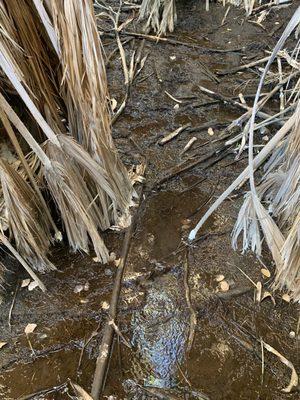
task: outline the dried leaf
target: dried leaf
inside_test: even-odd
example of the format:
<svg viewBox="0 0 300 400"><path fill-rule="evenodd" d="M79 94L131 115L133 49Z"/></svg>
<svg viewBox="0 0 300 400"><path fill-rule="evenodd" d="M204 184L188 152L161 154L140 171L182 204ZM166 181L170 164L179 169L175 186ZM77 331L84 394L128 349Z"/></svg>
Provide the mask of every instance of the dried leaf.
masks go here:
<svg viewBox="0 0 300 400"><path fill-rule="evenodd" d="M271 276L271 274L269 270L265 268L262 268L261 271L262 275L267 278L270 278Z"/></svg>
<svg viewBox="0 0 300 400"><path fill-rule="evenodd" d="M223 280L224 281L220 282L219 286L221 291L223 292L227 292L229 289L229 285L227 281Z"/></svg>
<svg viewBox="0 0 300 400"><path fill-rule="evenodd" d="M269 298L270 297L274 305L276 304L275 300L273 296L270 292L266 291L263 293L262 299L261 297L261 302L267 298Z"/></svg>
<svg viewBox="0 0 300 400"><path fill-rule="evenodd" d="M0 340L0 349L1 349L8 344L6 343L8 342L1 342Z"/></svg>
<svg viewBox="0 0 300 400"><path fill-rule="evenodd" d="M225 278L225 276L221 274L220 274L216 276L215 279L216 282L220 282L224 280Z"/></svg>
<svg viewBox="0 0 300 400"><path fill-rule="evenodd" d="M80 386L79 385L72 382L71 381L71 385L78 398L78 400L93 400L91 396Z"/></svg>
<svg viewBox="0 0 300 400"><path fill-rule="evenodd" d="M35 288L39 286L38 282L34 281L32 281L28 286L28 290L31 291L35 289Z"/></svg>
<svg viewBox="0 0 300 400"><path fill-rule="evenodd" d="M27 279L22 280L21 287L22 288L27 287L30 283L30 279L29 278Z"/></svg>
<svg viewBox="0 0 300 400"><path fill-rule="evenodd" d="M25 327L24 333L25 331L25 334L29 334L33 332L36 329L37 325L38 324L30 323Z"/></svg>
<svg viewBox="0 0 300 400"><path fill-rule="evenodd" d="M268 351L277 356L280 360L285 365L292 370L292 373L289 385L285 388L281 390L286 393L290 393L292 389L297 387L299 382L299 379L293 364L279 352L268 344L264 342L262 342L267 351Z"/></svg>
<svg viewBox="0 0 300 400"><path fill-rule="evenodd" d="M282 298L285 302L290 303L291 299L290 295L288 294L284 294L283 293Z"/></svg>

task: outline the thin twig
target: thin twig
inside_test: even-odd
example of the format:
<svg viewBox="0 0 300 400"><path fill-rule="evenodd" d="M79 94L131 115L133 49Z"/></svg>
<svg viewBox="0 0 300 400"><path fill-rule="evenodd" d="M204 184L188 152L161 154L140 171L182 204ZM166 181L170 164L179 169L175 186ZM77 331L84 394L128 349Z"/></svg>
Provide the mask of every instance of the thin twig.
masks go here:
<svg viewBox="0 0 300 400"><path fill-rule="evenodd" d="M13 309L15 304L18 291L20 286L18 282L18 284L16 286L15 292L13 298L9 311L8 318L8 324L11 331L11 321Z"/></svg>

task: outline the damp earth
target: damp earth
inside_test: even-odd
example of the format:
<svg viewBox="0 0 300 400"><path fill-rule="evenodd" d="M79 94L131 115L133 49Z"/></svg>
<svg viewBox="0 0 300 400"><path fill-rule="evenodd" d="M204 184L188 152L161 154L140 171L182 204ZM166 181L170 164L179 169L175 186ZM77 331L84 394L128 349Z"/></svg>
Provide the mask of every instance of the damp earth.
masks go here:
<svg viewBox="0 0 300 400"><path fill-rule="evenodd" d="M195 43L207 48L229 50L225 52L204 52L195 47L145 41L144 51L148 56L144 69L132 88L126 108L113 127L114 138L124 161L128 166L147 160L147 172L142 204L131 245L119 304L118 327L130 345L130 350L119 336L115 338L103 398L156 398L152 388L159 388L161 398L207 398L213 400L266 400L299 399L299 393L284 394L282 390L289 384L291 371L272 354L262 353L261 340L265 341L290 360L299 372L299 338L289 334L297 331L299 307L283 301L280 293L274 292L274 302L268 297L260 304L254 303L252 282L261 282L271 292L270 282L260 274L260 263L252 256L232 251L230 233L242 201L242 189L230 199L209 219L192 246L187 243L188 232L208 208L209 203L225 189L246 165L246 159L235 162L234 155L228 154L214 164L210 158L189 170L164 180L173 167L185 159L196 159L218 149L218 142L213 143L223 126L239 115L236 109L220 103L211 103L199 90L199 85L214 89L226 96L253 95L257 83L256 76L250 72L213 78L219 72L260 56L273 47L281 31L271 34L276 23L290 17L294 6L274 11L267 18L265 30L244 20L244 11L231 6L226 23L222 25L225 9L219 4L211 4L210 13L205 12L205 1L179 1L177 30L170 37L179 41ZM90 391L101 335L117 267L113 262L103 267L93 260L93 255L70 254L63 245L52 250L52 259L58 270L41 277L48 290L44 295L37 288L31 291L21 285L19 268L9 256L5 255L6 273L6 287L0 307L1 341L7 343L0 349L0 399L28 399L66 400L71 395L65 383L70 379ZM118 103L122 101L124 89L120 60L117 56L110 59L108 70L111 94ZM174 140L163 146L157 144L160 137L187 123L200 128L193 133L197 140L194 149L183 155L182 149L190 138L189 132L183 132ZM187 267L190 299L197 318L191 351L187 351L190 317L184 278ZM107 232L104 238L110 250L119 256L124 233ZM231 291L243 294L221 298L218 278L222 274ZM140 38L128 42L127 52L140 45ZM34 332L26 335L24 331L28 323L37 324ZM211 124L214 136L210 136L200 125ZM104 38L104 45L109 53L115 44ZM274 267L266 255L265 262L274 277ZM182 104L175 99L186 99ZM8 313L13 303L11 318Z"/></svg>

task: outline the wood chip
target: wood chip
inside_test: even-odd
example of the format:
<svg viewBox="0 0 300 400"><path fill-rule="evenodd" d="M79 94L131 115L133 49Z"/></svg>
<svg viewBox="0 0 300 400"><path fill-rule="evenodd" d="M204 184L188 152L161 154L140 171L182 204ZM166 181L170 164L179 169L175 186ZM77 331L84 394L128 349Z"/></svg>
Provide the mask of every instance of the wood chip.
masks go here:
<svg viewBox="0 0 300 400"><path fill-rule="evenodd" d="M192 137L185 146L182 151L181 154L182 155L191 148L195 141L197 141L197 138L196 137Z"/></svg>
<svg viewBox="0 0 300 400"><path fill-rule="evenodd" d="M29 334L33 332L36 329L37 325L38 324L30 323L25 327L24 333L25 331L25 334Z"/></svg>
<svg viewBox="0 0 300 400"><path fill-rule="evenodd" d="M261 302L262 296L262 284L261 282L257 282L256 287L257 288L256 293L256 300L259 304Z"/></svg>
<svg viewBox="0 0 300 400"><path fill-rule="evenodd" d="M269 270L265 268L262 268L261 271L262 275L267 278L270 278L271 276L271 274Z"/></svg>

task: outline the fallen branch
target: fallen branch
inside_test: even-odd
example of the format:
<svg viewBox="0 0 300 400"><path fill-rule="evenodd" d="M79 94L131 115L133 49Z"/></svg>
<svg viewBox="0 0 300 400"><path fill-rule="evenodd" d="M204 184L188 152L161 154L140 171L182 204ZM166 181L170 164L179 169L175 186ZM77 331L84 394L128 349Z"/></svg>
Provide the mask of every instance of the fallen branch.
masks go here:
<svg viewBox="0 0 300 400"><path fill-rule="evenodd" d="M105 324L104 331L101 343L99 347L99 354L96 363L96 367L93 380L91 395L94 400L99 400L101 395L108 366L108 362L111 351L115 330L111 321L115 321L117 316L117 309L119 297L121 289L122 281L126 265L127 258L129 251L132 236L140 207L140 204L139 207L135 212L131 224L126 231L123 243L121 255L116 275L112 294L108 316ZM142 192L140 195L140 199L142 199Z"/></svg>

